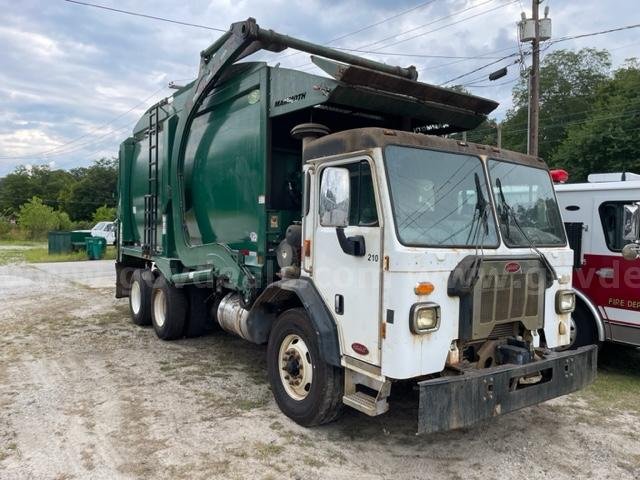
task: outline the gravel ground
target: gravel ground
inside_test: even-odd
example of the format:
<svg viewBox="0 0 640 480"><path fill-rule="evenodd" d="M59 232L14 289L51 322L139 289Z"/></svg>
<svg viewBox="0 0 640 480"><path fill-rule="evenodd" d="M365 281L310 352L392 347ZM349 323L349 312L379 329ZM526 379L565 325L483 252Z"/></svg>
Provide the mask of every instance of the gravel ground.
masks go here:
<svg viewBox="0 0 640 480"><path fill-rule="evenodd" d="M159 341L151 328L139 328L129 323L127 300L114 300L112 288L104 288L102 282L85 281L87 267L95 270L96 277L105 277L114 270L110 262L83 263L82 268L68 263L66 269L15 265L0 267L0 339L0 479L249 478L352 479L356 478L553 479L593 478L640 479L640 395L637 371L632 381L602 371L597 385L589 390L494 419L463 430L419 437L415 435L415 403L394 399L389 413L372 419L352 410L334 424L314 429L301 428L282 415L272 399L266 376L265 349L219 332L204 337L167 343ZM608 401L609 385L628 385L615 399Z"/></svg>

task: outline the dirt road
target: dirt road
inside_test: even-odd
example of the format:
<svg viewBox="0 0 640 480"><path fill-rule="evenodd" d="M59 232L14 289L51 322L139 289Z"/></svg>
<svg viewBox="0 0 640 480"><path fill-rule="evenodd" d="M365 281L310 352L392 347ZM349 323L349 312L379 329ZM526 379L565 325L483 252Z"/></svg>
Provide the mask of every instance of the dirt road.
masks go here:
<svg viewBox="0 0 640 480"><path fill-rule="evenodd" d="M640 354L628 351L625 362L638 366L624 371L616 358L601 368L598 383L586 391L505 416L464 430L420 437L415 436L414 411L412 403L394 401L388 414L372 419L351 410L335 424L315 429L302 429L281 414L273 401L266 377L265 348L253 345L220 332L201 338L167 343L159 341L151 328L138 328L128 321L127 300L116 300L108 283L92 281L73 264L53 269L23 265L0 266L0 479L228 478L298 478L302 479L409 478L501 479L640 478ZM107 280L113 267L108 261L82 264Z"/></svg>

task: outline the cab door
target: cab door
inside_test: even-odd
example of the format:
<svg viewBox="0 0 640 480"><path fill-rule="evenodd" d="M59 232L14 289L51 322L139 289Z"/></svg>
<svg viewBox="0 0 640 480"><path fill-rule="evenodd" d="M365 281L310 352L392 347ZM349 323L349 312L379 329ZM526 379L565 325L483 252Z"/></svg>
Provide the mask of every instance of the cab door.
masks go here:
<svg viewBox="0 0 640 480"><path fill-rule="evenodd" d="M346 355L354 357L374 365L380 365L380 313L382 260L381 255L381 224L372 166L369 159L361 157L353 160L324 164L319 168L316 176L315 203L317 207L313 247L313 264L312 275L314 283L336 320L342 351ZM343 210L345 198L337 198L329 183L333 168L348 174L349 208Z"/></svg>
<svg viewBox="0 0 640 480"><path fill-rule="evenodd" d="M608 335L613 341L636 344L640 344L640 300L638 296L640 285L640 259L632 260L625 260L620 253L624 246L634 240L629 232L630 220L624 212L635 203L631 201L607 201L598 205L594 213L594 235L601 236L601 240L595 243L594 251L584 255L583 271L584 285L579 285L598 307L608 327ZM599 242L600 248L596 248Z"/></svg>

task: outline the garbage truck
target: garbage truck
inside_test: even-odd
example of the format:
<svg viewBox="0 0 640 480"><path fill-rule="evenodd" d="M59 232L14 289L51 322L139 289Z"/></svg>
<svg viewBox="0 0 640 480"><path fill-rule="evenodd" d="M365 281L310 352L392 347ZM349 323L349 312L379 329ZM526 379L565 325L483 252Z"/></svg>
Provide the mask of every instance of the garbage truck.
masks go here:
<svg viewBox="0 0 640 480"><path fill-rule="evenodd" d="M284 414L305 427L334 421L346 405L373 417L389 410L391 392L417 392L417 432L426 433L459 428L581 389L595 379L597 354L594 345L562 352L556 349L570 342L569 322L576 301L571 285L573 256L567 241L547 166L541 159L493 147L450 139L448 135L477 127L498 104L493 101L417 81L416 68L392 66L261 28L253 18L236 23L201 54L198 78L149 108L120 147L116 295L128 298L133 323L152 326L160 340L172 340L201 334L216 326L257 344L266 344L267 374L277 404ZM326 76L241 59L261 50L280 52L288 48L304 51Z"/></svg>

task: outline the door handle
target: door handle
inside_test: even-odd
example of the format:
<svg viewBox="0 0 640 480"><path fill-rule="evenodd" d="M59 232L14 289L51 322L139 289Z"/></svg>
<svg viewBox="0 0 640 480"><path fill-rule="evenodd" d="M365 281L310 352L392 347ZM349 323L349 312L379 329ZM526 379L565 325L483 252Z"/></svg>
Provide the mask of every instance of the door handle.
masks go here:
<svg viewBox="0 0 640 480"><path fill-rule="evenodd" d="M366 251L364 236L360 235L346 237L343 227L336 227L336 232L339 243L344 253L355 256L364 256Z"/></svg>
<svg viewBox="0 0 640 480"><path fill-rule="evenodd" d="M614 269L612 268L601 268L597 270L596 269L595 274L602 278L613 278L614 276Z"/></svg>

